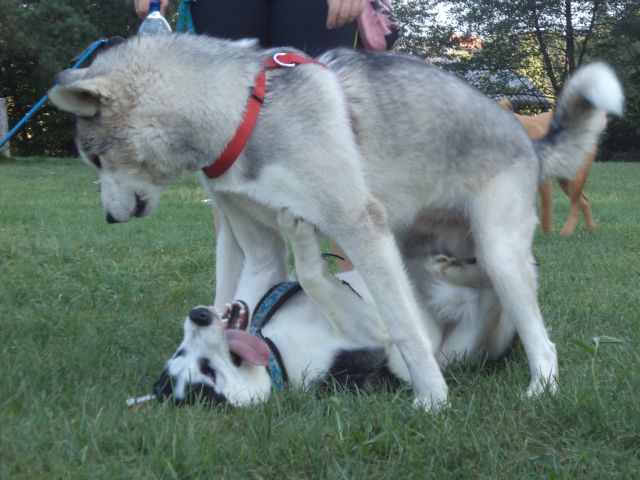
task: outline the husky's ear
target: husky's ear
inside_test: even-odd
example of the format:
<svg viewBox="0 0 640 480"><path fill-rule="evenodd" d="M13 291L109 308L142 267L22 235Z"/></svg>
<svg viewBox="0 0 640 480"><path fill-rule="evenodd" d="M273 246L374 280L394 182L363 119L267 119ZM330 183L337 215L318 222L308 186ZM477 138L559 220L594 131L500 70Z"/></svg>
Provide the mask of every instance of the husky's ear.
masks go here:
<svg viewBox="0 0 640 480"><path fill-rule="evenodd" d="M112 95L112 87L108 80L99 78L87 79L83 79L84 73L80 70L74 71L66 71L59 75L55 80L60 80L56 86L49 90L48 94L52 103L61 110L69 112L81 117L92 117L97 114L101 105L105 105L111 103Z"/></svg>
<svg viewBox="0 0 640 480"><path fill-rule="evenodd" d="M78 68L76 69L70 68L58 73L55 77L54 81L55 85L67 85L73 82L84 79L87 73L88 69L86 68Z"/></svg>

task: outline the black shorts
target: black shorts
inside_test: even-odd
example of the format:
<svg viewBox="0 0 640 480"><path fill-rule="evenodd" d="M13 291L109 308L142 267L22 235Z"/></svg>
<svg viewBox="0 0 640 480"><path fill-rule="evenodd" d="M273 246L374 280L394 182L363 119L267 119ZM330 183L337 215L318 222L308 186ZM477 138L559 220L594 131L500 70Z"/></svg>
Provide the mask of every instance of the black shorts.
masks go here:
<svg viewBox="0 0 640 480"><path fill-rule="evenodd" d="M327 0L195 0L190 3L195 32L228 39L257 38L263 47L290 46L301 50L310 55L315 56L329 49L339 47L352 47L355 39L356 26L354 21L338 29L326 29L326 22L328 9Z"/></svg>

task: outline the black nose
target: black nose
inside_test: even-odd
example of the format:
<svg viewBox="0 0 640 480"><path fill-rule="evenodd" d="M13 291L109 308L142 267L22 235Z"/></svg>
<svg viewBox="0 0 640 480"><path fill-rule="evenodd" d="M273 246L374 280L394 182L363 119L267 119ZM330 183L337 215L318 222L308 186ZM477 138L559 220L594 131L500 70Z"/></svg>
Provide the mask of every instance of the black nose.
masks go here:
<svg viewBox="0 0 640 480"><path fill-rule="evenodd" d="M189 314L189 319L196 324L200 326L207 326L211 324L213 320L213 314L208 308L202 307L196 307L191 310Z"/></svg>
<svg viewBox="0 0 640 480"><path fill-rule="evenodd" d="M110 212L108 212L106 216L106 222L110 224L119 223L118 220L117 220L112 216Z"/></svg>

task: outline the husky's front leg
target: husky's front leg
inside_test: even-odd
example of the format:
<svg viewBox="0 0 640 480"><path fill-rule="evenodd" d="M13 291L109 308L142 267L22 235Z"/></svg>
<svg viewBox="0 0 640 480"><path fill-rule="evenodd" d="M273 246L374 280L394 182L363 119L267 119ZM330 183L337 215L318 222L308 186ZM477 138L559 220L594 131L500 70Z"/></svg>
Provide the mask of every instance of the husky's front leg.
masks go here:
<svg viewBox="0 0 640 480"><path fill-rule="evenodd" d="M214 205L214 215L216 223L216 257L215 280L216 280L214 305L218 310L223 311L224 305L232 301L238 285L244 263L244 254L238 243L224 210L221 205Z"/></svg>
<svg viewBox="0 0 640 480"><path fill-rule="evenodd" d="M413 405L429 410L443 406L447 400L447 386L433 352L440 345L433 345L429 333L430 329L435 328L433 319L427 313L419 310L394 237L387 224L385 211L381 205L371 197L358 197L354 195L332 209L334 221L320 225L321 230L325 232L343 248L358 270L367 286L392 340L396 345L409 371L416 395Z"/></svg>
<svg viewBox="0 0 640 480"><path fill-rule="evenodd" d="M286 246L284 240L278 231L259 222L248 212L238 206L238 199L229 199L229 201L222 201L229 225L239 248L243 254L243 262L236 288L231 298L245 301L252 309L270 287L287 280ZM275 224L275 214L272 222Z"/></svg>

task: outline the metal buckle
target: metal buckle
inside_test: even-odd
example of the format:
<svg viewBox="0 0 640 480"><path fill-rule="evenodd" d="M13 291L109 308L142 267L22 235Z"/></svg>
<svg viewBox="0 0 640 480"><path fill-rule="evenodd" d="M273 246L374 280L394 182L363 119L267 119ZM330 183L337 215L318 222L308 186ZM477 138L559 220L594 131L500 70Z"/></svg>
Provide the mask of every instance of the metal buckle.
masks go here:
<svg viewBox="0 0 640 480"><path fill-rule="evenodd" d="M297 63L286 63L279 60L278 57L281 56L287 55L288 54L284 52L280 52L273 55L273 59L275 63L282 67L295 67Z"/></svg>

